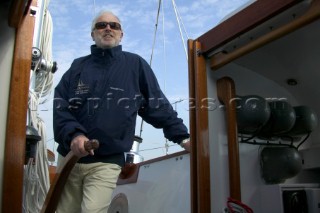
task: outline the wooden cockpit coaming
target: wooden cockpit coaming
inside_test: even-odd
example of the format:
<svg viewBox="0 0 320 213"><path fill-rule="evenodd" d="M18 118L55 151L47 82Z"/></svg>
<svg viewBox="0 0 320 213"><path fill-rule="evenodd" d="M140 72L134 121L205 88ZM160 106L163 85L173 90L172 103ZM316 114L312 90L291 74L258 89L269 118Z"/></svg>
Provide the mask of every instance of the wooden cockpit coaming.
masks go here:
<svg viewBox="0 0 320 213"><path fill-rule="evenodd" d="M223 34L218 26L198 39L202 43L200 51L206 58L207 91L209 100L213 101L213 108L208 110L210 155L211 187L211 192L219 191L219 196L212 195L211 202L212 208L217 211L222 208L231 191L225 187L232 184L227 178L230 172L228 162L228 147L230 135L228 135L228 126L226 110L218 97L218 81L227 76L234 81L236 95L258 95L270 99L287 99L292 106L304 105L313 109L320 119L320 104L317 100L320 90L318 85L320 62L320 44L317 39L320 37L319 0L295 2L296 4L284 12L275 15L262 23L246 26L248 31L234 32L235 38L215 43L213 48L209 47L210 42L203 38L213 38L216 34L218 38ZM239 160L241 187L241 200L256 211L263 208L263 202L260 195L261 190L266 184L261 176L260 159L259 153L263 147L249 144L239 143ZM297 176L287 179L285 183L318 183L319 171L302 170ZM319 124L304 144L299 149L310 149L320 146L320 128ZM239 50L244 50L242 55L238 55L227 62L228 56ZM249 46L261 38L262 44L254 48ZM272 39L268 35L275 32L280 32ZM264 1L258 1L251 6L262 5ZM296 86L288 83L289 79L296 81ZM232 19L236 24L237 13ZM299 23L293 27L289 27L293 23ZM224 24L231 25L228 19ZM290 30L281 32L284 27ZM217 66L216 66L214 59L217 59ZM242 29L240 25L236 29ZM306 15L311 18L305 19Z"/></svg>
<svg viewBox="0 0 320 213"><path fill-rule="evenodd" d="M247 32L264 23L274 17L290 9L297 4L304 0L293 0L271 1L260 0L254 2L245 8L232 15L231 17L227 18L221 23L207 32L202 35L197 39L202 45L201 51L206 55L208 55L214 51L218 49L229 42L237 38Z"/></svg>
<svg viewBox="0 0 320 213"><path fill-rule="evenodd" d="M239 23L240 26L236 26L239 28L232 27L236 29L235 31L231 30L235 35L229 39L218 41L215 43L215 47L209 50L204 49L204 54L209 58L216 53L221 52L229 53L255 40L260 37L265 35L274 30L280 28L285 25L297 19L302 16L307 12L310 7L310 1L301 1L300 3L296 3L292 6L284 11L281 10L281 13L277 14L269 14L267 20L256 21L249 24L247 28L239 32L237 31L245 27L241 27L244 23ZM227 25L229 20L224 21L215 28L218 28L212 32L218 31L214 34L218 34L219 25L223 26L228 27ZM235 16L237 17L244 11L241 11ZM201 42L203 36L198 38ZM212 41L212 37L206 36ZM230 17L231 20L236 17ZM297 0L293 2L298 2ZM264 5L259 6L263 7ZM250 6L247 8L248 10Z"/></svg>

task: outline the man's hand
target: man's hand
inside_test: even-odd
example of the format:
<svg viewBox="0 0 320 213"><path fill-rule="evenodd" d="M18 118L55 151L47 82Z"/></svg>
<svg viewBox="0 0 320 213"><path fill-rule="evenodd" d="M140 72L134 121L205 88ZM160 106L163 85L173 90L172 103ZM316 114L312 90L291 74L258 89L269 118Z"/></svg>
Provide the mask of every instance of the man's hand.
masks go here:
<svg viewBox="0 0 320 213"><path fill-rule="evenodd" d="M89 152L85 150L84 143L85 141L89 141L89 140L86 136L82 135L78 135L80 136L75 137L71 142L70 148L76 156L81 157L87 156L88 154L93 155L94 155L94 152L92 148Z"/></svg>
<svg viewBox="0 0 320 213"><path fill-rule="evenodd" d="M190 152L191 148L190 139L187 139L185 140L180 144L182 148L183 148L187 151Z"/></svg>

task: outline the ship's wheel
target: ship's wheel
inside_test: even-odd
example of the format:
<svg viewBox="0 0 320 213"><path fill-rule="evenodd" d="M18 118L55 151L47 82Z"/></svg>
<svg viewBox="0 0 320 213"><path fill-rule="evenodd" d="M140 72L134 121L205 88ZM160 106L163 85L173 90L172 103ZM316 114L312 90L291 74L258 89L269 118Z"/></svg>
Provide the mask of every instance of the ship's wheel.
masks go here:
<svg viewBox="0 0 320 213"><path fill-rule="evenodd" d="M126 195L122 193L118 193L112 200L110 206L108 210L108 213L128 213L128 201Z"/></svg>

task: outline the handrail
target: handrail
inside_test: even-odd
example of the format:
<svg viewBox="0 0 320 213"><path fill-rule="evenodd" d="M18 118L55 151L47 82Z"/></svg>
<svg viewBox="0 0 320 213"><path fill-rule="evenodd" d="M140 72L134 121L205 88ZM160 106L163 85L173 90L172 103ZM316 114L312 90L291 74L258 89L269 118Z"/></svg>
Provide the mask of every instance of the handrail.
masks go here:
<svg viewBox="0 0 320 213"><path fill-rule="evenodd" d="M191 168L190 170L191 174L191 213L206 213L211 207L211 201L210 160L209 142L208 117L208 103L204 100L207 100L207 86L206 63L204 56L199 53L201 49L201 43L198 41L188 40L189 56L188 55L189 61L189 93L193 102L190 105L190 114L191 152L190 156Z"/></svg>
<svg viewBox="0 0 320 213"><path fill-rule="evenodd" d="M218 99L223 102L226 108L227 125L228 143L228 149L229 171L229 175L230 197L232 198L241 201L241 192L240 177L239 154L238 140L237 131L236 112L236 108L235 97L235 88L234 81L229 77L223 77L217 81L217 91Z"/></svg>
<svg viewBox="0 0 320 213"><path fill-rule="evenodd" d="M190 188L191 196L190 194L191 206L191 211L192 213L197 212L198 207L197 202L198 193L197 184L197 163L196 159L197 154L196 147L196 114L194 109L190 108L189 110L190 136L191 147L190 160ZM195 86L194 71L195 73L194 66L194 49L193 45L194 41L190 39L188 41L188 64L189 86L189 97L194 99L195 97Z"/></svg>
<svg viewBox="0 0 320 213"><path fill-rule="evenodd" d="M236 59L253 51L267 44L288 34L320 18L320 0L313 0L309 8L306 13L293 21L264 35L249 43L229 53L218 53L212 56L211 57L211 69L216 70Z"/></svg>

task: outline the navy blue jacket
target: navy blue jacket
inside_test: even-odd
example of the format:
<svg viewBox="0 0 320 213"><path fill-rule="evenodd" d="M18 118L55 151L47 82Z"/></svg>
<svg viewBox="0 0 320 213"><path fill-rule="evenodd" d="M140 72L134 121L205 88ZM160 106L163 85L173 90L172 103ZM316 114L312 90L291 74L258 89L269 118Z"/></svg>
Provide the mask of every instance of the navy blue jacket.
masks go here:
<svg viewBox="0 0 320 213"><path fill-rule="evenodd" d="M182 140L189 137L187 129L162 92L151 68L143 58L135 54L123 51L121 45L110 49L99 49L94 44L91 48L91 54L74 60L70 68L63 76L61 80L55 89L54 100L53 120L54 136L55 140L59 145L57 151L64 156L70 151L70 143L73 138L81 134L91 139L96 139L100 141L100 146L95 152L95 156L87 156L80 159L79 163L102 162L109 162L123 165L123 153L131 149L134 139L136 121L137 113L148 123L152 125L156 128L162 128L165 136L168 140L178 143Z"/></svg>

